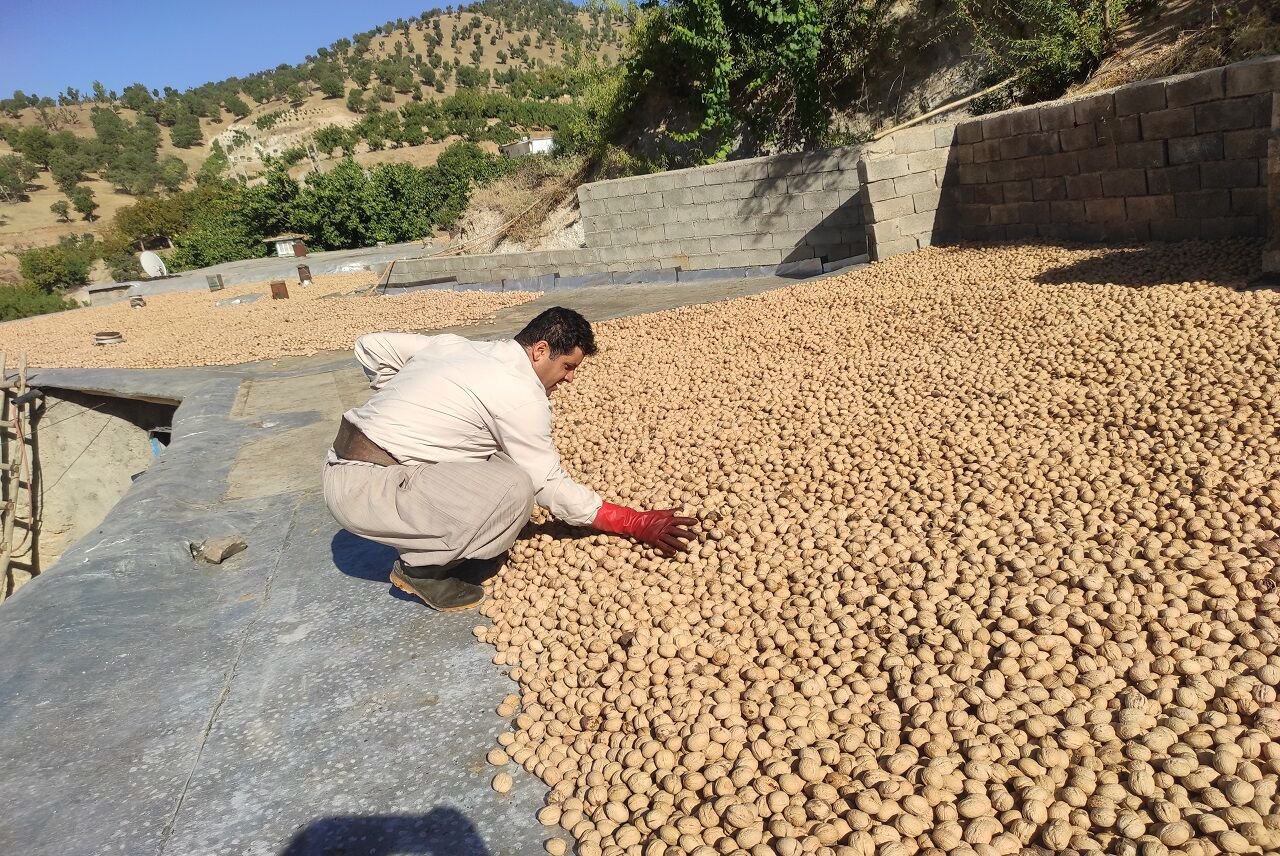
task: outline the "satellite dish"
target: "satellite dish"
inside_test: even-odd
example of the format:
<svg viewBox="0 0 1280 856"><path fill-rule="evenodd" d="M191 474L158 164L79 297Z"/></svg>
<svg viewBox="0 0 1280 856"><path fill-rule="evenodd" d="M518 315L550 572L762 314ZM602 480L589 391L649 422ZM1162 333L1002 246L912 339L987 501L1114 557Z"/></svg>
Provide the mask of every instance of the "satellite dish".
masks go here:
<svg viewBox="0 0 1280 856"><path fill-rule="evenodd" d="M168 275L167 268L162 258L154 252L150 251L145 251L139 254L139 261L146 274L151 278L166 276Z"/></svg>

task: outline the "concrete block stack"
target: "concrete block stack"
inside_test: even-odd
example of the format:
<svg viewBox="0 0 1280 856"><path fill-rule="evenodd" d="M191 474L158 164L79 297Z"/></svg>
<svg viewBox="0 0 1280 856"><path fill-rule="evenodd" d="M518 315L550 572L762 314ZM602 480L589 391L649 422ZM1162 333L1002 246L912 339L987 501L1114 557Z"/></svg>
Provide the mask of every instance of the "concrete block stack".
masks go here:
<svg viewBox="0 0 1280 856"><path fill-rule="evenodd" d="M1274 92L1280 88L1280 58L1271 57L1176 77L1142 82L1075 99L1007 111L959 123L949 158L954 166L944 179L934 235L935 240L991 240L1039 238L1097 241L1174 240L1266 235L1267 227L1266 154Z"/></svg>
<svg viewBox="0 0 1280 856"><path fill-rule="evenodd" d="M601 262L611 271L676 268L687 270L726 269L774 265L811 259L832 261L862 254L867 250L856 165L861 153L856 149L835 149L821 152L771 156L583 185L578 194L587 247L598 251Z"/></svg>
<svg viewBox="0 0 1280 856"><path fill-rule="evenodd" d="M864 215L868 237L869 252L873 258L880 259L928 246L932 243L935 222L956 132L955 125L923 125L901 131L867 147L858 166L860 180L863 185Z"/></svg>

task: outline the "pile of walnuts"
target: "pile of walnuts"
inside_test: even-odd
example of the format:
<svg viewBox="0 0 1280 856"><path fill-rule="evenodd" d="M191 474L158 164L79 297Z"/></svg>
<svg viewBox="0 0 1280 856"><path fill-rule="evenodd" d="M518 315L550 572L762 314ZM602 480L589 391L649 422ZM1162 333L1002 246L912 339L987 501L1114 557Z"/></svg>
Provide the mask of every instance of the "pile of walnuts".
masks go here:
<svg viewBox="0 0 1280 856"><path fill-rule="evenodd" d="M1191 244L1112 250L1032 246L930 249L823 282L599 325L600 351L556 397L556 438L568 470L612 501L638 507L681 507L699 517L702 539L677 560L620 538L571 529L540 517L515 547L482 610L492 623L475 629L523 689L499 708L513 723L489 761L524 766L548 785L549 853L621 854L889 856L1016 853L1273 854L1280 851L1280 591L1280 293L1243 289L1257 244Z"/></svg>

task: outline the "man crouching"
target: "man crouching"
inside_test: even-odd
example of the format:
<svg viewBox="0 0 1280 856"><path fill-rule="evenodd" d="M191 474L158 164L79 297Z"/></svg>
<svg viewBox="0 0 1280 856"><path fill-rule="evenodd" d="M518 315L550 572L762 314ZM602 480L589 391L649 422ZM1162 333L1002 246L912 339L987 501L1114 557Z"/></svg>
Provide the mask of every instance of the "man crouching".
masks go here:
<svg viewBox="0 0 1280 856"><path fill-rule="evenodd" d="M391 583L441 612L473 608L483 600L483 588L463 580L469 564L495 559L510 549L537 502L564 522L637 538L670 555L685 548L694 519L675 515L674 510L637 511L603 502L597 493L569 478L553 445L550 394L562 383L571 383L583 360L597 351L590 323L572 309L553 307L536 316L514 339L487 342L447 334L433 336L399 333L372 333L358 338L354 350L375 392L366 404L345 412L323 473L325 502L335 519L350 532L397 549L399 556L391 570Z"/></svg>

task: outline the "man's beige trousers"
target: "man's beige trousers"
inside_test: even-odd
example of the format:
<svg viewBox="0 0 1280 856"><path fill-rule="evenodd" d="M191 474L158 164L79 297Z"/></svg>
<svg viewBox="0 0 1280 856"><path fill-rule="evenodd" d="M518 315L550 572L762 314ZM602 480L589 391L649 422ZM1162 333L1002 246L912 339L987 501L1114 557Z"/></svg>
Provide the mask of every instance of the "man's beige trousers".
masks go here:
<svg viewBox="0 0 1280 856"><path fill-rule="evenodd" d="M324 500L333 516L347 531L397 549L406 565L446 566L467 558L493 559L510 548L532 512L534 494L531 479L502 452L482 461L382 467L372 464L336 460L332 454L323 471Z"/></svg>

